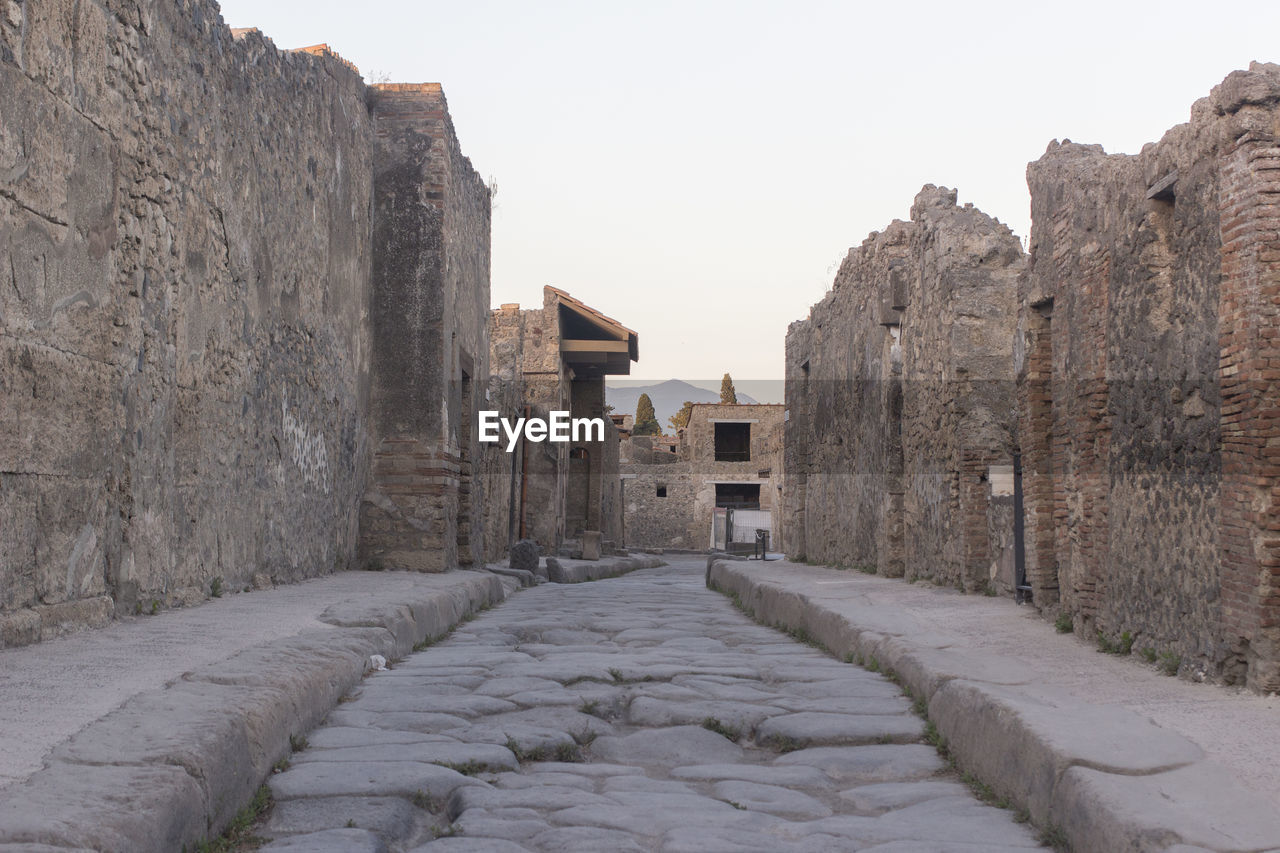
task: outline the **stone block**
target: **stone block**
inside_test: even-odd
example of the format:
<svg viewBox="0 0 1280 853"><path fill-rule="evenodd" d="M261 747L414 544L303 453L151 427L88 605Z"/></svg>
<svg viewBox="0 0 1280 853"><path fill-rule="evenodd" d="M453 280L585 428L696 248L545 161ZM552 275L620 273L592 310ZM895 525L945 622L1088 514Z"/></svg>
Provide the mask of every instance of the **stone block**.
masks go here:
<svg viewBox="0 0 1280 853"><path fill-rule="evenodd" d="M531 572L535 572L539 568L540 550L536 541L529 539L522 539L510 547L509 568Z"/></svg>
<svg viewBox="0 0 1280 853"><path fill-rule="evenodd" d="M582 550L582 559L594 561L601 559L601 537L602 535L600 531L584 531L581 536Z"/></svg>

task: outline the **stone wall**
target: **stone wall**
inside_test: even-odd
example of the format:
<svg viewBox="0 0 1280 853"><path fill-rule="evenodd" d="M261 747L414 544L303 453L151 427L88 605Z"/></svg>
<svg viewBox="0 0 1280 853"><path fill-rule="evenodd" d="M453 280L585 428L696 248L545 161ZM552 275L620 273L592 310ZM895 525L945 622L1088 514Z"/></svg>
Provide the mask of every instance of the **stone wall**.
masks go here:
<svg viewBox="0 0 1280 853"><path fill-rule="evenodd" d="M217 579L228 589L250 583L256 574L289 581L350 566L356 541L358 504L368 476L370 121L359 76L334 57L282 52L254 32L235 39L211 1L187 0L166 4L46 0L9 3L0 19L0 572L0 641L7 645L51 635L65 625L99 624L111 615L200 599Z"/></svg>
<svg viewBox="0 0 1280 853"><path fill-rule="evenodd" d="M374 118L373 301L371 317L374 334L373 428L376 438L372 484L363 502L360 555L365 566L434 571L484 561L483 481L474 474L482 450L474 430L489 382L489 191L460 149L441 87L437 84L375 86L370 92Z"/></svg>
<svg viewBox="0 0 1280 853"><path fill-rule="evenodd" d="M992 469L1011 466L1014 444L1013 328L1016 315L1016 281L1025 263L1018 241L1007 228L969 205L957 206L955 192L926 185L913 203L910 222L896 221L849 252L828 295L788 331L786 354L788 420L784 429L786 550L794 558L865 568L889 576L925 576L966 589L985 589L993 583L1011 588L1012 506L992 493Z"/></svg>
<svg viewBox="0 0 1280 853"><path fill-rule="evenodd" d="M633 436L623 441L620 466L624 497L624 524L627 544L632 547L702 550L708 546L709 530L697 526L695 510L700 484L694 476L688 459L663 449L654 449L651 436Z"/></svg>
<svg viewBox="0 0 1280 853"><path fill-rule="evenodd" d="M1025 468L1027 563L1036 601L1072 614L1078 629L1134 637L1134 646L1181 657L1185 667L1270 690L1280 687L1280 542L1272 532L1277 526L1275 444L1279 443L1280 345L1273 343L1280 310L1280 219L1273 200L1280 171L1280 66L1255 64L1249 72L1235 72L1192 108L1191 120L1135 156L1106 155L1100 147L1056 142L1028 170L1033 216L1030 271L1019 295L1020 426Z"/></svg>

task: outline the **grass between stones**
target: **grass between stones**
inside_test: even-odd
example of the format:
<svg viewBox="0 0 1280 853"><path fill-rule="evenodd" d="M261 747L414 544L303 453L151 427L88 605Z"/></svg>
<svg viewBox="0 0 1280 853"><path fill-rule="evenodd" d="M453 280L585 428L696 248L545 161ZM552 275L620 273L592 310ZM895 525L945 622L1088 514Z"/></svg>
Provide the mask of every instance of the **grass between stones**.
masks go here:
<svg viewBox="0 0 1280 853"><path fill-rule="evenodd" d="M1100 629L1097 633L1097 644L1099 652L1119 656L1126 656L1131 654L1134 641L1132 634L1127 630L1123 632L1117 640L1111 640Z"/></svg>
<svg viewBox="0 0 1280 853"><path fill-rule="evenodd" d="M428 635L412 647L412 652L421 652L448 638L459 626L473 621L482 613L492 609L494 605L492 602L485 602L470 610L461 616L458 622L448 630L438 635Z"/></svg>
<svg viewBox="0 0 1280 853"><path fill-rule="evenodd" d="M1176 676L1179 672L1182 660L1181 656L1174 652L1164 652L1159 655L1159 660L1158 667L1166 676Z"/></svg>
<svg viewBox="0 0 1280 853"><path fill-rule="evenodd" d="M714 717L708 716L702 721L701 725L703 728L716 733L734 742L738 741L742 733L739 728L729 725Z"/></svg>
<svg viewBox="0 0 1280 853"><path fill-rule="evenodd" d="M928 716L927 704L922 697L917 696L893 669L882 665L875 656L866 657L851 651L842 656L844 661L881 675L898 686L912 703L912 711L925 721L924 741L936 749L940 757L980 802L994 807L1012 811L1016 823L1030 823L1030 814L1023 808L1016 808L1010 800L997 794L991 786L960 766L948 743ZM1038 841L1060 853L1070 853L1070 847L1064 831L1060 826L1051 824L1040 828ZM770 626L801 642L835 657L840 657L803 629L775 623ZM767 624L757 618L753 609L745 605L737 592L727 592L714 582L708 582L708 588L727 597L734 606L754 621ZM769 738L767 745L783 753L802 749L806 745L788 737ZM1073 626L1070 615L1061 613L1055 625L1060 633L1070 632ZM1116 645L1121 648L1127 643L1123 654L1128 654L1134 640L1126 631ZM713 719L709 718L703 725L708 728ZM1066 629L1063 628L1063 616L1066 616Z"/></svg>
<svg viewBox="0 0 1280 853"><path fill-rule="evenodd" d="M560 743L553 747L545 745L527 748L523 746L513 738L508 738L505 745L522 764L531 762L546 761L554 761L568 763L578 763L584 760L580 745L576 742L572 744ZM595 733L591 732L589 740L594 740Z"/></svg>
<svg viewBox="0 0 1280 853"><path fill-rule="evenodd" d="M193 853L240 853L244 851L256 850L266 839L256 836L252 831L254 827L273 805L272 795L268 786L263 784L256 792L250 803L238 812L222 835L217 838L205 840L197 843Z"/></svg>

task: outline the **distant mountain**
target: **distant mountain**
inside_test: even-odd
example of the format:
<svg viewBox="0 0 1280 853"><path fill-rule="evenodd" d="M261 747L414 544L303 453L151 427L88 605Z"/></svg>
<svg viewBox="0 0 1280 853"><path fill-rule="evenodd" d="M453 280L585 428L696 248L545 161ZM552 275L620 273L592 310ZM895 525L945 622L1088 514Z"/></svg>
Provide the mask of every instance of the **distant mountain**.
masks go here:
<svg viewBox="0 0 1280 853"><path fill-rule="evenodd" d="M665 433L670 433L669 418L678 411L686 400L698 403L719 403L719 393L681 380L672 379L657 384L619 387L606 386L606 402L614 407L614 414L634 414L640 395L647 393L652 401L657 419ZM741 392L737 392L738 402L754 404L757 400Z"/></svg>

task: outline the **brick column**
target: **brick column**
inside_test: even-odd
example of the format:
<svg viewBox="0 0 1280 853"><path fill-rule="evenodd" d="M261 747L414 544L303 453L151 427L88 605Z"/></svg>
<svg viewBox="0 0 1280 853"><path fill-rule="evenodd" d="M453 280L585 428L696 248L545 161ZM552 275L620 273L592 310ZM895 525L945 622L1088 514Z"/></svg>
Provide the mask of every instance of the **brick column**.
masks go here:
<svg viewBox="0 0 1280 853"><path fill-rule="evenodd" d="M1221 598L1226 639L1247 665L1248 686L1265 691L1280 689L1280 505L1280 363L1280 159L1280 150L1274 138L1248 132L1220 155L1219 209L1221 242L1221 276L1219 302L1220 384L1222 393L1221 578Z"/></svg>
<svg viewBox="0 0 1280 853"><path fill-rule="evenodd" d="M1051 311L1051 302L1048 308L1030 306L1026 312L1028 324L1026 366L1020 385L1019 428L1023 467L1025 550L1027 577L1035 604L1040 607L1057 605L1059 598L1059 585L1055 541L1054 442L1052 381L1053 377Z"/></svg>

